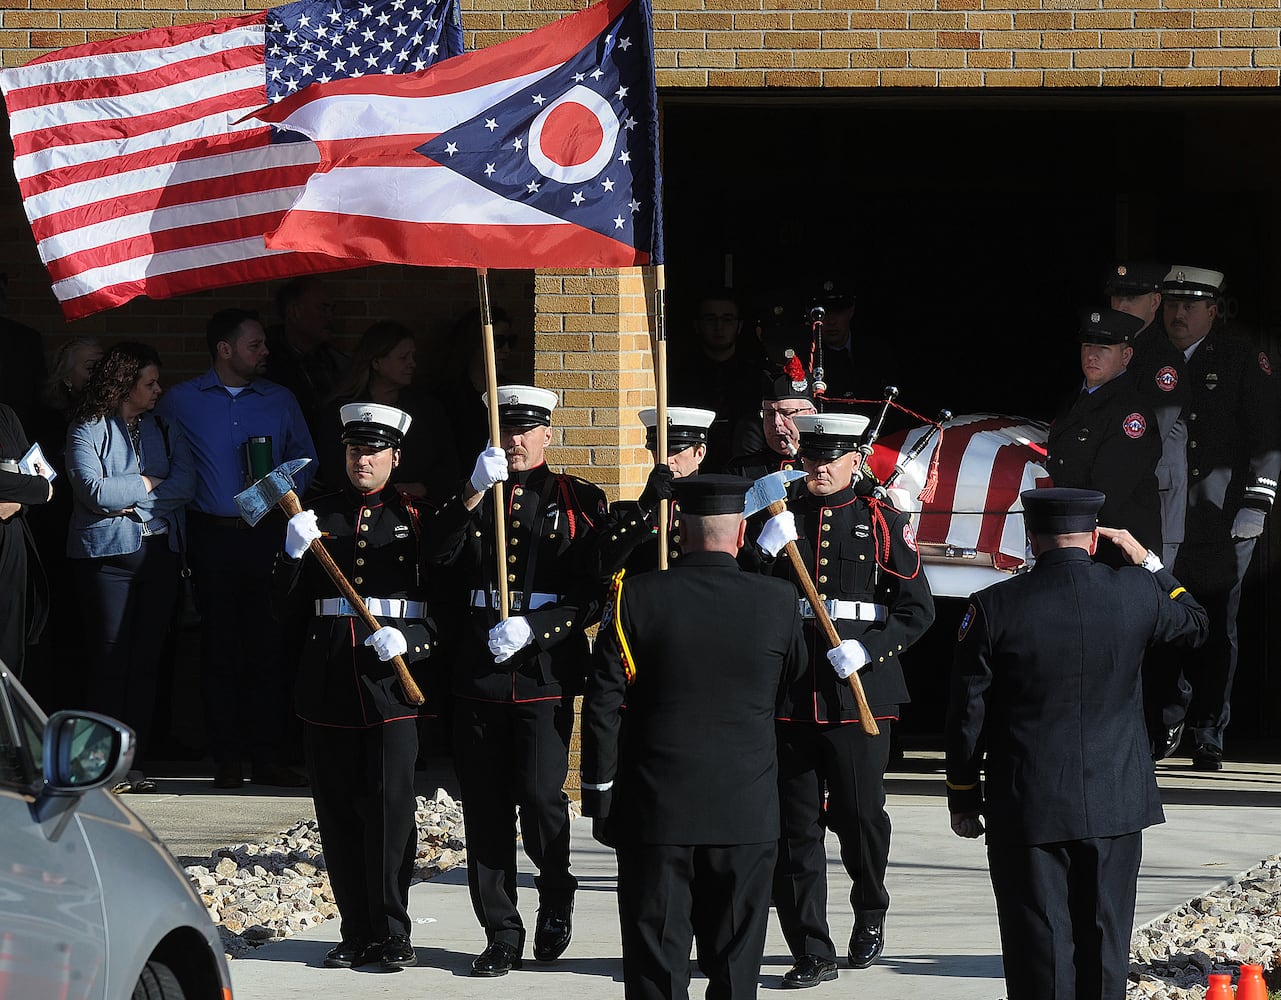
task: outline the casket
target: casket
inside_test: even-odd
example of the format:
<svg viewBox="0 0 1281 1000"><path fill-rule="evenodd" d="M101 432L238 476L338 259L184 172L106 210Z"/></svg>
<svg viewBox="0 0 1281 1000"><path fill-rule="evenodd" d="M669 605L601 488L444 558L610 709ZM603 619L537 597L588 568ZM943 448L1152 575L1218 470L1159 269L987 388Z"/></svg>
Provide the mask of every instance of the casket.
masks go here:
<svg viewBox="0 0 1281 1000"><path fill-rule="evenodd" d="M1048 424L1016 416L981 413L958 416L942 425L942 432L915 457L908 458L922 437L932 429L928 425L888 434L875 442L868 464L881 482L895 478L887 499L900 509L911 513L923 565L935 596L964 597L1027 567L1027 555L1020 492L1048 484L1045 462ZM933 462L938 465L933 490L922 500Z"/></svg>

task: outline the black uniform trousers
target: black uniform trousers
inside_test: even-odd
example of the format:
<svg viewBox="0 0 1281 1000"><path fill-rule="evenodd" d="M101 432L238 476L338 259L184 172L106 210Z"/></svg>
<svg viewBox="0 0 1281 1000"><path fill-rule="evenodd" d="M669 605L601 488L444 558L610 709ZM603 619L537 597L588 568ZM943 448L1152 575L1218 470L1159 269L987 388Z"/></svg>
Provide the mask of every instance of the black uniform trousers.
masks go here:
<svg viewBox="0 0 1281 1000"><path fill-rule="evenodd" d="M988 847L990 874L997 905L1008 1000L1124 1000L1129 966L1129 948L1135 908L1137 878L1142 854L1142 831L1109 838L1093 838L1049 844Z"/></svg>
<svg viewBox="0 0 1281 1000"><path fill-rule="evenodd" d="M706 999L756 998L768 921L770 884L777 854L777 842L739 845L658 845L620 841L617 847L618 893L626 1000L682 1000L688 996L690 947L696 942L698 967L708 980Z"/></svg>
<svg viewBox="0 0 1281 1000"><path fill-rule="evenodd" d="M392 935L411 936L411 924L407 907L417 848L416 799L414 779L417 744L417 720L411 717L363 728L342 728L304 723L304 747L313 800L331 885L340 914L342 940L350 942L380 941Z"/></svg>
<svg viewBox="0 0 1281 1000"><path fill-rule="evenodd" d="M271 579L274 559L282 544L282 523L271 514L254 527L230 525L195 512L188 512L188 554L201 621L201 682L208 747L217 764L241 762L247 746L254 766L282 764L289 725L289 671L283 657L282 631L271 612Z"/></svg>
<svg viewBox="0 0 1281 1000"><path fill-rule="evenodd" d="M499 941L523 950L525 932L517 906L517 886L515 820L519 808L520 833L526 854L541 873L534 879L540 906L562 906L571 902L578 882L570 872L570 821L567 797L563 791L568 768L568 750L573 724L573 702L567 698L505 704L460 698L455 701L453 750L467 829L468 882L474 911L485 930L488 944Z"/></svg>
<svg viewBox="0 0 1281 1000"><path fill-rule="evenodd" d="M873 737L864 733L858 723L824 724L785 722L777 723L781 833L773 893L780 924L794 959L808 954L835 961L837 954L828 928L825 832L828 827L838 836L841 859L852 882L850 901L857 916L872 920L882 919L890 903L885 884L892 825L885 809L884 775L890 750L890 722L879 721L880 735Z"/></svg>
<svg viewBox="0 0 1281 1000"><path fill-rule="evenodd" d="M1237 622L1243 582L1257 539L1236 539L1229 543L1201 544L1184 540L1180 548L1175 574L1196 597L1209 616L1209 636L1200 648L1173 648L1160 653L1160 662L1169 664L1165 679L1168 696L1163 711L1166 726L1172 726L1186 718L1194 743L1222 749L1224 732L1230 719L1230 698L1239 655Z"/></svg>

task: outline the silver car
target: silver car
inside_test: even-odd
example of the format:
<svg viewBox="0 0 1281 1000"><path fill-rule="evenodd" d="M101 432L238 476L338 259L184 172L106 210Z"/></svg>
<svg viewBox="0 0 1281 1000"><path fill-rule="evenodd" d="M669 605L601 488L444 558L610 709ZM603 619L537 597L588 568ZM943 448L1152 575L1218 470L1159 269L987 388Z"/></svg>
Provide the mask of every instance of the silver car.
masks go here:
<svg viewBox="0 0 1281 1000"><path fill-rule="evenodd" d="M169 851L109 789L127 772L133 756L133 731L113 719L87 712L59 712L48 719L14 676L0 663L0 1000L232 1000L231 981L216 927Z"/></svg>

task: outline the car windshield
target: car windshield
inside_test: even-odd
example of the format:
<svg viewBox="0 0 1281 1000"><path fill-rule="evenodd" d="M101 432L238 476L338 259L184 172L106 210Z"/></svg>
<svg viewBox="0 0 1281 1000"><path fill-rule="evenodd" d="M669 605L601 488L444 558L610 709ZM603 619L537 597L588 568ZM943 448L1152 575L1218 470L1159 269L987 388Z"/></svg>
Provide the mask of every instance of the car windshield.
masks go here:
<svg viewBox="0 0 1281 1000"><path fill-rule="evenodd" d="M43 719L21 690L15 686L9 673L0 668L0 783L11 787L28 789L42 777Z"/></svg>

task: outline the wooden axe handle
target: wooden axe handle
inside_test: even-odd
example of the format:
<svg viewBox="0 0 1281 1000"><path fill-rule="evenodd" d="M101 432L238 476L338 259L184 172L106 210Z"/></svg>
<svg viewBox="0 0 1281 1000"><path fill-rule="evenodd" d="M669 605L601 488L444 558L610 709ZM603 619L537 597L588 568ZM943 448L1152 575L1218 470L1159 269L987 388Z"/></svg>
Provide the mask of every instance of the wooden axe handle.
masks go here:
<svg viewBox="0 0 1281 1000"><path fill-rule="evenodd" d="M785 547L796 575L831 648L836 648L842 641L818 593L811 575L794 541L789 541ZM860 724L864 732L872 736L879 735L880 731L870 708L859 674L856 670L847 678L858 707ZM782 500L770 503L767 510L772 517L787 509Z"/></svg>
<svg viewBox="0 0 1281 1000"><path fill-rule="evenodd" d="M324 546L320 537L310 542L310 550L371 632L377 631L381 626ZM400 655L395 655L392 662L397 678L408 701L414 705L422 705L426 699L410 673L406 663ZM301 511L301 504L295 492L291 490L280 499L279 505L290 518Z"/></svg>

